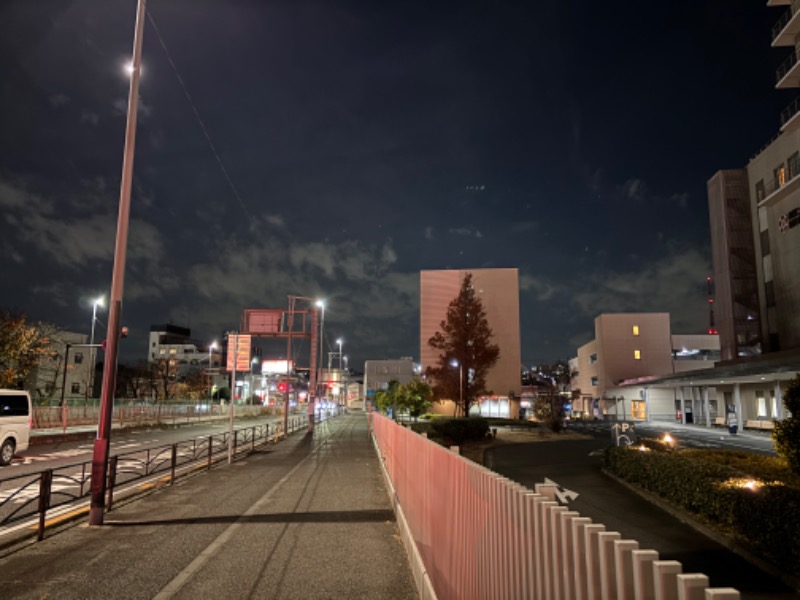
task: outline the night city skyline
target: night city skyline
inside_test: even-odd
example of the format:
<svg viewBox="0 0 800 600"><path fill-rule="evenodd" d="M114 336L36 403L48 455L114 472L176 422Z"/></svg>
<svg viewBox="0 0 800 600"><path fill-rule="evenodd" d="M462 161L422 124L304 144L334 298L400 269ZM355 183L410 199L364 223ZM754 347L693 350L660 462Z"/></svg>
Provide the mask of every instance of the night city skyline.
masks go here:
<svg viewBox="0 0 800 600"><path fill-rule="evenodd" d="M288 294L325 298L325 337L345 338L351 366L360 369L365 359L419 356L419 272L434 269L519 268L522 362L527 365L568 358L593 335L593 319L602 312L670 312L674 333L703 332L708 324L705 276L712 274L706 182L718 169L739 168L778 132L779 113L794 97L774 89L774 68L786 55L770 48L770 29L781 13L762 2L578 3L531 6L527 3L293 2L149 0L146 26L123 318L132 335L121 348L123 362L145 360L149 325L169 322L191 328L194 339L209 342L237 325L244 308L285 308ZM71 331L89 333L92 299L110 288L128 86L124 65L130 58L136 4L135 0L5 1L0 8L0 64L6 84L0 90L0 197L4 292L0 305Z"/></svg>

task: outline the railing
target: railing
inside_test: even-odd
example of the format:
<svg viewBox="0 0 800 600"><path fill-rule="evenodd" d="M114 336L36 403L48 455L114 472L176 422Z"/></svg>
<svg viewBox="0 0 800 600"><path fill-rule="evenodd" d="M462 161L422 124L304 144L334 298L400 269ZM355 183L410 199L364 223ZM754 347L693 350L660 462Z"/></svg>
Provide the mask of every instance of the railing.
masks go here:
<svg viewBox="0 0 800 600"><path fill-rule="evenodd" d="M780 115L780 122L782 128L797 114L800 109L800 97L794 99L792 103L783 110Z"/></svg>
<svg viewBox="0 0 800 600"><path fill-rule="evenodd" d="M113 408L112 422L124 426L171 424L194 422L229 416L230 406L199 404L187 405L118 405ZM94 425L98 423L100 410L98 406L85 405L63 407L57 406L34 406L34 429L42 429ZM259 406L242 405L233 407L237 418L270 414L273 409L265 408Z"/></svg>
<svg viewBox="0 0 800 600"><path fill-rule="evenodd" d="M789 23L800 7L800 0L794 0L790 8L783 13L777 22L773 27L771 31L773 42Z"/></svg>
<svg viewBox="0 0 800 600"><path fill-rule="evenodd" d="M228 433L206 436L172 444L113 455L109 462L106 510L112 510L115 499L120 493L135 493L137 483L148 482L154 485L172 484L180 474L202 468L210 469L213 463L226 458L230 440L234 457L251 452L257 447L277 439L279 430L283 436L282 423L263 424L234 430L231 441ZM0 527L12 526L34 518L38 519L36 530L38 540L43 539L47 514L55 509L73 508L76 503L89 497L92 461L84 461L39 472L0 479ZM308 426L308 416L296 416L289 419L287 435ZM321 413L315 418L319 421L327 418L327 414Z"/></svg>
<svg viewBox="0 0 800 600"><path fill-rule="evenodd" d="M794 49L793 51L782 64L781 64L776 72L776 84L780 82L791 70L797 63L797 49Z"/></svg>
<svg viewBox="0 0 800 600"><path fill-rule="evenodd" d="M680 562L660 560L656 550L640 550L638 544L558 504L554 485L537 484L535 492L476 464L379 415L371 415L374 438L392 488L393 500L404 537L414 545L409 552L418 554L425 572L418 573L418 586L440 598L523 598L547 600L659 598L665 600L702 597L726 600L739 600L739 592L730 588L710 589L705 574L683 574Z"/></svg>

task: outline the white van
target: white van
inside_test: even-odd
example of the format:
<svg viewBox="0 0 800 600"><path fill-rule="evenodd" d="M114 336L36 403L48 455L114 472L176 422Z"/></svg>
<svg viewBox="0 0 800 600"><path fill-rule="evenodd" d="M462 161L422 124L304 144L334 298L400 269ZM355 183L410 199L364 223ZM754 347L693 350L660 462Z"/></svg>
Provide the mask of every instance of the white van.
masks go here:
<svg viewBox="0 0 800 600"><path fill-rule="evenodd" d="M33 416L31 401L29 393L21 390L0 390L0 465L9 465L16 452L23 451L28 448Z"/></svg>

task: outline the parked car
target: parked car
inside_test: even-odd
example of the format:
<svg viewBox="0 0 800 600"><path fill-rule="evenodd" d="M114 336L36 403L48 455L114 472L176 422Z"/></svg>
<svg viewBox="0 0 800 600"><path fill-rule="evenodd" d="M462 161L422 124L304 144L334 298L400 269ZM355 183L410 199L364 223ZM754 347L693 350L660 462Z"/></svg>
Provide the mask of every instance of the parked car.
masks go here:
<svg viewBox="0 0 800 600"><path fill-rule="evenodd" d="M8 390L2 389L0 393L0 465L8 465L16 453L27 449L29 444L30 432L32 426L33 414L30 396L28 392L20 390Z"/></svg>

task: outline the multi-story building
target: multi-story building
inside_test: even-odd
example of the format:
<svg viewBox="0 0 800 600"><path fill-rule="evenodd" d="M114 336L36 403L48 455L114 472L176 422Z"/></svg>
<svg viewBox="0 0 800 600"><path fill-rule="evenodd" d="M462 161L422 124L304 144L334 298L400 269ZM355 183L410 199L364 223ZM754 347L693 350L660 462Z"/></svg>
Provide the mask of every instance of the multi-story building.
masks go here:
<svg viewBox="0 0 800 600"><path fill-rule="evenodd" d="M179 377L184 375L191 371L199 371L203 369L214 369L220 367L222 353L212 344L204 346L191 339L191 329L169 324L151 326L149 336L147 361L149 365L161 361L167 361Z"/></svg>
<svg viewBox="0 0 800 600"><path fill-rule="evenodd" d="M51 337L47 351L35 368L29 373L26 387L31 392L32 398L53 402L63 399L73 402L78 399L85 400L92 397L91 391L93 383L94 366L93 361L93 349L88 347L86 334L62 331Z"/></svg>
<svg viewBox="0 0 800 600"><path fill-rule="evenodd" d="M401 358L392 360L371 360L365 361L364 370L364 379L363 388L366 401L374 402L375 393L382 389L386 390L390 381L397 381L401 386L411 381L415 374L415 368L412 358Z"/></svg>
<svg viewBox="0 0 800 600"><path fill-rule="evenodd" d="M500 347L499 359L487 376L487 389L492 390L492 396L484 398L475 410L485 414L517 417L521 388L520 367L521 363L518 270L514 268L502 269L436 270L421 271L420 288L420 354L422 370L437 363L438 356L437 351L428 345L428 341L440 328L440 323L445 320L449 303L458 296L464 278L467 273L472 273L472 282L479 295L485 309L488 323L493 333L492 342ZM453 415L453 403L436 403L433 409Z"/></svg>
<svg viewBox="0 0 800 600"><path fill-rule="evenodd" d="M644 385L658 377L708 368L719 358L719 336L704 334L672 334L669 313L623 313L619 314L601 314L595 320L595 338L578 349L577 358L570 363L577 374L573 382L573 413L576 418L590 418L674 419L681 407L675 390Z"/></svg>

